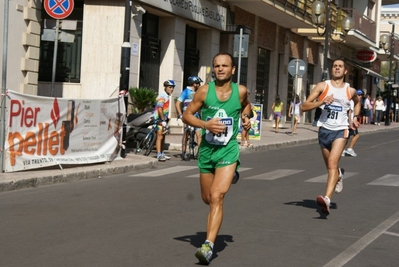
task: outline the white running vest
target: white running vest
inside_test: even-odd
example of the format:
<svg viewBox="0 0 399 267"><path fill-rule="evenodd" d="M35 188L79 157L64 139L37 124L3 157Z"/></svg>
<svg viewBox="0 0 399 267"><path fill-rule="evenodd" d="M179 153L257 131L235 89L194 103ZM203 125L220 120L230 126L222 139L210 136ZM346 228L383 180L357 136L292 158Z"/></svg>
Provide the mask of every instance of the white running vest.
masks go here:
<svg viewBox="0 0 399 267"><path fill-rule="evenodd" d="M351 87L346 82L343 88L337 88L332 85L330 80L326 80L326 87L323 91L319 98L321 100L330 95L334 95L334 102L328 105L326 104L321 105L322 113L316 125L330 130L339 130L348 129L349 124L348 117L348 111L350 108L350 102L351 96L349 88Z"/></svg>

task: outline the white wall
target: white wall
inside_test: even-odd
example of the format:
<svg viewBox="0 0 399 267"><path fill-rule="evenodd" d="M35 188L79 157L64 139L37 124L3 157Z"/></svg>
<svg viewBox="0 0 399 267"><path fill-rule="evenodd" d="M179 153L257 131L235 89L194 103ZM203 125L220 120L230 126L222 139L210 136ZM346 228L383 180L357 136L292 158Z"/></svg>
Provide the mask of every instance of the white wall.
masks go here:
<svg viewBox="0 0 399 267"><path fill-rule="evenodd" d="M36 2L29 0L15 0L9 1L8 18L8 27L6 30L4 23L4 17L6 14L4 8L4 1L1 1L0 8L0 28L1 34L0 39L1 47L4 48L4 42L3 37L4 31L8 31L7 42L7 56L6 77L1 76L1 80L6 79L6 89L29 94L37 94L37 80L31 79L35 77L29 75L26 81L32 83L30 86L24 86L26 72L21 70L23 65L35 70L36 76L38 69L38 61L37 48L35 53L31 53L33 50L25 51L24 41L26 44L26 42L34 44L36 48L39 47L38 41L40 28L32 27L33 23L29 26L30 20L37 23L40 11L35 9ZM0 67L0 73L3 74L3 53L1 53L0 58L1 62ZM39 8L41 3L38 3Z"/></svg>
<svg viewBox="0 0 399 267"><path fill-rule="evenodd" d="M123 42L124 16L125 10L124 1L102 0L101 5L95 0L86 0L84 8L84 19L83 28L82 51L81 82L81 88L80 92L74 92L75 97L86 98L108 98L119 88L121 53L121 46ZM64 96L69 97L68 87L64 86Z"/></svg>

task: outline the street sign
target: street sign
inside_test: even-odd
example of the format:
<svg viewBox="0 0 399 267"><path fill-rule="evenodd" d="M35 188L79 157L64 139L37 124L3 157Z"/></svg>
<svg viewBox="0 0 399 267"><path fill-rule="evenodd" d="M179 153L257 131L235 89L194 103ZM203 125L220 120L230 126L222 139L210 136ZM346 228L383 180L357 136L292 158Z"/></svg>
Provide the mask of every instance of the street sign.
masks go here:
<svg viewBox="0 0 399 267"><path fill-rule="evenodd" d="M233 57L239 57L240 53L239 49L240 45L240 40L241 42L241 57L243 58L247 58L248 56L248 49L249 39L249 35L247 34L242 35L242 39L239 34L235 34L237 35L234 35L233 54Z"/></svg>
<svg viewBox="0 0 399 267"><path fill-rule="evenodd" d="M44 0L43 4L46 11L49 16L55 19L64 19L69 16L72 12L74 7L74 0Z"/></svg>
<svg viewBox="0 0 399 267"><path fill-rule="evenodd" d="M300 59L294 59L290 61L288 65L288 72L293 76L298 76L302 77L306 72L306 65L304 61Z"/></svg>
<svg viewBox="0 0 399 267"><path fill-rule="evenodd" d="M43 29L43 33L41 37L41 40L46 41L55 41L57 37L56 36L56 30L54 29ZM58 35L58 41L62 42L73 43L74 41L75 35L60 31Z"/></svg>

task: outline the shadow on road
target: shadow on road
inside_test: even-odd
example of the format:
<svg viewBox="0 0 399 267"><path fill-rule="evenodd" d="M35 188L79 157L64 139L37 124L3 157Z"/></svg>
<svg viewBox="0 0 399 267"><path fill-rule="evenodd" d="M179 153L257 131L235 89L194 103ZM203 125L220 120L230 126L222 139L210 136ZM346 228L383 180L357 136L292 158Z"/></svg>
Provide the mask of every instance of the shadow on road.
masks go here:
<svg viewBox="0 0 399 267"><path fill-rule="evenodd" d="M293 205L308 208L317 210L317 211L320 215L321 216L316 219L326 219L327 216L325 214L321 213L321 211L315 200L305 199L302 201L295 201L283 203L286 205ZM337 204L333 202L331 202L330 206L330 210L333 209L337 209Z"/></svg>
<svg viewBox="0 0 399 267"><path fill-rule="evenodd" d="M188 242L194 247L197 248L201 247L201 246L206 239L206 232L198 232L194 235L189 235L178 237L172 238L179 241ZM215 245L214 243L213 259L217 258L217 253L222 251L228 246L227 242L234 242L233 237L234 236L228 235L218 235L216 238Z"/></svg>

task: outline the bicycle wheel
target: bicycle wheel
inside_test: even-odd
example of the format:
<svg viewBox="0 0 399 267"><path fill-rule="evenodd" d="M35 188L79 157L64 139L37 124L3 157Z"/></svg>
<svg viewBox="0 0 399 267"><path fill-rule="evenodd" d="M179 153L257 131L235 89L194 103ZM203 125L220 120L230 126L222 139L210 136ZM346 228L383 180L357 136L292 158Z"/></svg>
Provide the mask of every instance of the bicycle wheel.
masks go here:
<svg viewBox="0 0 399 267"><path fill-rule="evenodd" d="M144 155L147 156L150 154L154 147L156 140L156 134L155 132L151 132L150 138L148 142L148 146L147 144Z"/></svg>
<svg viewBox="0 0 399 267"><path fill-rule="evenodd" d="M145 156L148 156L150 153L155 143L154 131L151 131L141 140L136 150L136 154L137 154L143 151Z"/></svg>
<svg viewBox="0 0 399 267"><path fill-rule="evenodd" d="M185 130L186 138L186 143L185 158L182 160L189 161L190 161L192 154L192 136L191 131L188 127L186 131Z"/></svg>

